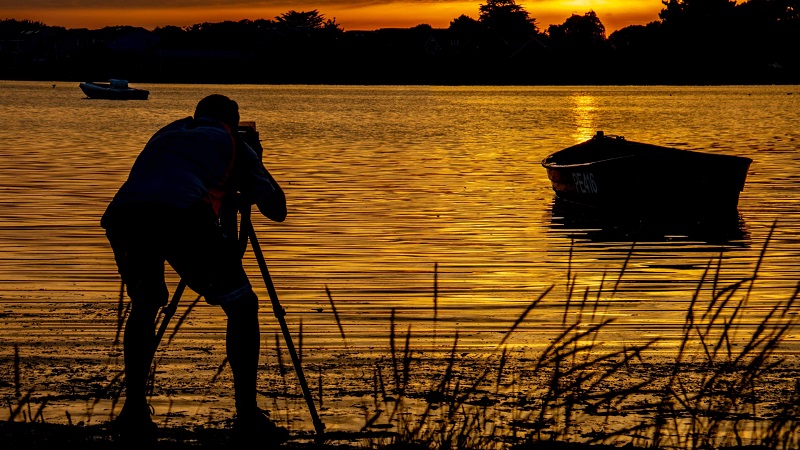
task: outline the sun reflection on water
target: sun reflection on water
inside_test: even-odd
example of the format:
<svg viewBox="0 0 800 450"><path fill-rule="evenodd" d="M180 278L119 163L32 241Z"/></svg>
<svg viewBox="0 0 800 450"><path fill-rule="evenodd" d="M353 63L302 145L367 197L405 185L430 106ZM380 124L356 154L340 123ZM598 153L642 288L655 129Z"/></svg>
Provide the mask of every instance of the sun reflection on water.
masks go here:
<svg viewBox="0 0 800 450"><path fill-rule="evenodd" d="M572 111L574 119L575 125L573 136L576 141L581 142L591 138L595 134L597 125L597 107L595 97L589 94L583 93L577 93L571 96L570 100L573 106Z"/></svg>

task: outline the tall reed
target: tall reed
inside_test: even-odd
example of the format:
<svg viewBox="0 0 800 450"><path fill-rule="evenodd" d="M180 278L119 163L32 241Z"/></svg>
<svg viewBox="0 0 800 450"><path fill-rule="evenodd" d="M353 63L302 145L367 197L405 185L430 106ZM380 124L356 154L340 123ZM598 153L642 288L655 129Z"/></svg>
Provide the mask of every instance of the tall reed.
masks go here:
<svg viewBox="0 0 800 450"><path fill-rule="evenodd" d="M756 445L785 449L796 448L800 440L800 383L771 413L758 401L760 391L769 385L769 376L786 361L776 352L787 335L799 324L795 303L800 292L800 282L789 299L774 303L754 327L743 315L754 292L771 237L770 231L751 275L723 286L723 255L709 261L688 304L681 338L672 361L654 363L655 346L663 341L658 336L639 344L620 344L616 349L603 342L603 336L615 319L598 319L597 313L617 291L636 247L634 242L610 290L605 286L606 273L593 293L588 287L580 291L570 264L565 299L549 303L563 305L562 328L527 365L519 365L509 384L501 381L510 364L507 348L508 340L532 311L547 304L552 285L531 302L498 342L492 355L485 357L477 374L466 375L457 369L477 363L459 359L457 331L442 372L431 376L436 380L422 395L408 388L425 384L424 380L410 380L408 374L418 373L409 343L412 329L407 329L402 359L397 344L396 310L391 310L389 339L394 391L387 393L380 382L380 367L375 368L374 409L363 429L374 426L383 412L384 423L392 423L397 434L383 445L437 449L496 449L510 446L520 448L542 441L580 442L590 444L628 443L643 447L685 449ZM416 412L407 400L415 395L424 399L424 407ZM646 376L639 375L644 367L653 369ZM437 285L434 296L442 295Z"/></svg>

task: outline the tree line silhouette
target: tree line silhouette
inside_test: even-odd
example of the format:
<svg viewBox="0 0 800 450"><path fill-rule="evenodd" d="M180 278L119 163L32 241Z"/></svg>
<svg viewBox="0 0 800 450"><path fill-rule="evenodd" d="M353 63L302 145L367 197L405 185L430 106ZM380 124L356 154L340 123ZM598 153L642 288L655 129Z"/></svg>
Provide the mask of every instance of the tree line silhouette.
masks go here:
<svg viewBox="0 0 800 450"><path fill-rule="evenodd" d="M797 84L800 77L800 0L749 0L740 4L731 0L664 0L657 22L628 26L606 36L605 27L594 11L572 15L561 24L541 29L535 18L514 0L488 0L480 6L477 20L464 14L452 20L447 28L434 28L424 23L410 28L387 28L367 31L347 30L318 11L289 11L274 18L197 24L185 27L167 26L151 30L126 25L95 29L65 29L27 20L7 19L0 21L0 79L87 81L121 77L132 82L227 83L418 84Z"/></svg>

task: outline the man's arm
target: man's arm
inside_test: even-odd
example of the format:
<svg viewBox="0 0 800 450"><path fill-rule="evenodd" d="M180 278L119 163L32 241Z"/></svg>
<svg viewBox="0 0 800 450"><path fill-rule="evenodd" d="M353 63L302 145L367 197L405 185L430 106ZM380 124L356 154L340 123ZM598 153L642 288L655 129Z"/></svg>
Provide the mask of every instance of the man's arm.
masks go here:
<svg viewBox="0 0 800 450"><path fill-rule="evenodd" d="M239 172L241 200L247 204L255 204L263 215L271 220L278 222L284 221L287 215L286 200L283 190L274 178L264 166L261 160L253 149L241 140L237 156Z"/></svg>
<svg viewBox="0 0 800 450"><path fill-rule="evenodd" d="M265 174L270 178L271 182L275 188L275 191L260 199L256 203L259 210L263 215L272 220L278 222L283 222L287 215L286 199L283 191L268 171L264 169Z"/></svg>

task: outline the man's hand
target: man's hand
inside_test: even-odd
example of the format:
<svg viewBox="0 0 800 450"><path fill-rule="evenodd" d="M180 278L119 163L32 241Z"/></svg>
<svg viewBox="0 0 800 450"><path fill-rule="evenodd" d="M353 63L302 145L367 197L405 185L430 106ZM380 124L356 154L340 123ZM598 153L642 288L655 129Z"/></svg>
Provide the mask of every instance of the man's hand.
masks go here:
<svg viewBox="0 0 800 450"><path fill-rule="evenodd" d="M238 129L238 136L248 145L255 151L259 158L259 159L263 159L263 148L260 142L260 136L258 131L253 127L240 125Z"/></svg>

